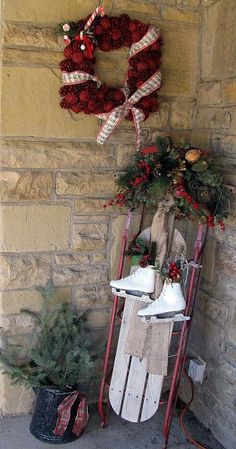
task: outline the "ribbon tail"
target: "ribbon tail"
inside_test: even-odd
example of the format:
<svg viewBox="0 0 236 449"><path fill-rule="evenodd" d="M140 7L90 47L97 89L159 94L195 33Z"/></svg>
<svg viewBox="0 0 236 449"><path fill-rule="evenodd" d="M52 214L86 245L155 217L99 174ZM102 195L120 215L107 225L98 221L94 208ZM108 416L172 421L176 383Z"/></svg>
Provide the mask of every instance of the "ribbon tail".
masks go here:
<svg viewBox="0 0 236 449"><path fill-rule="evenodd" d="M85 397L82 397L79 404L72 432L79 437L85 428L88 422L89 416L88 412L88 408L87 401Z"/></svg>
<svg viewBox="0 0 236 449"><path fill-rule="evenodd" d="M141 127L145 117L142 111L137 108L133 107L132 110L133 119L136 132L136 150L139 151L141 144Z"/></svg>
<svg viewBox="0 0 236 449"><path fill-rule="evenodd" d="M121 107L117 107L112 110L98 132L97 137L97 143L103 145L109 137L111 134L120 123L123 117L123 108Z"/></svg>
<svg viewBox="0 0 236 449"><path fill-rule="evenodd" d="M56 435L63 436L67 428L69 421L70 421L71 411L72 406L77 398L79 394L79 392L74 392L70 394L61 402L61 403L58 408L58 415L55 430L54 428L53 433Z"/></svg>

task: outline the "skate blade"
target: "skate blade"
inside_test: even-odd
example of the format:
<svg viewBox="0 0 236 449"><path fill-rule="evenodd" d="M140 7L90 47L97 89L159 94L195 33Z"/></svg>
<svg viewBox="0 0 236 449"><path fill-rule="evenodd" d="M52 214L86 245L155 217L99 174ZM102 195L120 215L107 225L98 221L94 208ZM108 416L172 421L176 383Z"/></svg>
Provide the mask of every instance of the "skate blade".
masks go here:
<svg viewBox="0 0 236 449"><path fill-rule="evenodd" d="M142 292L138 291L128 291L119 289L112 287L112 294L123 298L136 300L144 302L151 303L152 301L149 294L147 293Z"/></svg>
<svg viewBox="0 0 236 449"><path fill-rule="evenodd" d="M158 319L173 318L177 315L179 314L183 314L184 311L182 310L180 311L172 311L159 314L155 314L154 316L154 314L146 315L145 317L149 318L148 319L152 317L156 317Z"/></svg>
<svg viewBox="0 0 236 449"><path fill-rule="evenodd" d="M174 316L173 316L166 317L162 316L167 314L163 314L158 316L150 316L140 317L142 322L147 323L157 324L169 322L174 322L189 321L191 317L183 315L183 313L174 313Z"/></svg>

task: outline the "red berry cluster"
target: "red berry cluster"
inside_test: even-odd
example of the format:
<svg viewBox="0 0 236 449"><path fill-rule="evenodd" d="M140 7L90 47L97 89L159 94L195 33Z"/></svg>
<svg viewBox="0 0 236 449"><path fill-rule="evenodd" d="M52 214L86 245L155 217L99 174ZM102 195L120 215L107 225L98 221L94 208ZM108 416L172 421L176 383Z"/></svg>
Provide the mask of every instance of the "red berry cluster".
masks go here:
<svg viewBox="0 0 236 449"><path fill-rule="evenodd" d="M106 205L106 203L102 206L105 208L107 208L107 206L117 206L122 207L126 206L126 194L124 193L119 193L115 195L114 199L110 200L109 201Z"/></svg>
<svg viewBox="0 0 236 449"><path fill-rule="evenodd" d="M198 210L200 206L199 202L194 200L191 195L189 195L187 191L185 189L183 180L181 179L178 184L174 192L175 196L178 198L184 198L186 202L189 206L191 206L196 210Z"/></svg>
<svg viewBox="0 0 236 449"><path fill-rule="evenodd" d="M108 113L116 107L124 103L125 99L123 92L119 89L110 87L103 83L98 89L96 81L88 81L81 84L63 86L60 90L60 94L63 98L60 104L62 108L69 109L76 113L83 112L86 114L93 114ZM108 52L125 46L130 48L132 44L141 40L148 30L149 26L137 20L131 20L128 15L124 14L119 17L97 17L94 22L93 34L96 41L93 44L95 50L97 46L102 51ZM161 43L160 38L150 46L132 57L129 61L129 67L126 81L131 95L148 79L155 73L160 66L161 50L160 52ZM75 35L70 44L65 47L64 54L65 58L60 64L60 69L65 72L82 71L93 75L95 72L95 65L96 61L95 57L91 58L87 49L81 49L80 32L87 20L79 21ZM152 112L158 111L157 96L157 92L155 91L147 96L143 98L135 105L144 112L145 118ZM130 112L126 118L133 121L133 116ZM75 24L72 27L76 29Z"/></svg>
<svg viewBox="0 0 236 449"><path fill-rule="evenodd" d="M185 189L183 180L181 179L176 188L174 192L175 197L180 198L184 198L187 204L197 211L198 210L200 209L200 205L198 201L194 200L191 195L189 195ZM204 213L203 217L207 220L206 221L209 228L213 228L216 226L216 222L220 227L223 232L225 230L225 226L222 220L218 220L213 216L215 215L211 215L206 207L204 207Z"/></svg>
<svg viewBox="0 0 236 449"><path fill-rule="evenodd" d="M144 153L142 157L137 164L137 170L130 176L129 183L129 188L122 192L115 195L114 199L110 200L107 204L104 204L104 207L110 206L114 206L125 207L129 201L130 194L133 190L133 188L138 188L143 189L154 179L152 178L160 175L159 171L160 167L160 164L150 160L145 160L145 156L149 157L149 155L144 155Z"/></svg>
<svg viewBox="0 0 236 449"><path fill-rule="evenodd" d="M173 281L179 280L181 276L181 270L177 265L175 262L173 262L169 264L169 269L167 277Z"/></svg>
<svg viewBox="0 0 236 449"><path fill-rule="evenodd" d="M222 220L218 220L218 224L217 222L214 217L215 216L209 215L208 214L207 221L208 227L213 228L215 228L216 224L217 223L220 227L222 231L225 231L225 225Z"/></svg>
<svg viewBox="0 0 236 449"><path fill-rule="evenodd" d="M139 265L143 268L147 267L150 263L151 257L151 255L147 254L145 256L144 254L141 260L140 259Z"/></svg>
<svg viewBox="0 0 236 449"><path fill-rule="evenodd" d="M140 171L137 175L136 174L134 179L130 180L130 186L132 187L136 187L142 183L147 181L148 179L148 177L152 170L150 165L147 161L143 159L137 164L140 169Z"/></svg>

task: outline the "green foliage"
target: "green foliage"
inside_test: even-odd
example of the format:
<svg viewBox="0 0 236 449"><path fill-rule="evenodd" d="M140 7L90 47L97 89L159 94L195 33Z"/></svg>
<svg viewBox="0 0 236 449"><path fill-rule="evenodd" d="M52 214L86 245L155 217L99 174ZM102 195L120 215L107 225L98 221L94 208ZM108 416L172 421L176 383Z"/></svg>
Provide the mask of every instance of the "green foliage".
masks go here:
<svg viewBox="0 0 236 449"><path fill-rule="evenodd" d="M2 330L1 335L1 340L0 363L4 372L8 374L13 381L36 387L48 385L56 386L60 388L71 387L77 384L82 384L90 379L93 374L93 369L94 363L90 354L84 318L78 317L69 304L53 305L53 300L54 292L51 282L44 287L40 287L43 303L41 313L37 313L27 310L21 312L30 315L36 326L28 337L26 345L18 345L10 340L10 339Z"/></svg>
<svg viewBox="0 0 236 449"><path fill-rule="evenodd" d="M135 154L133 162L127 166L126 171L120 175L117 183L122 192L125 191L125 206L132 210L137 209L140 205L144 205L149 208L157 205L163 195L165 195L169 186L169 180L167 176L168 171L176 167L177 163L175 156L169 146L169 139L164 139L160 141L159 152L155 152L144 156L141 152ZM120 203L122 203L122 194L121 199Z"/></svg>
<svg viewBox="0 0 236 449"><path fill-rule="evenodd" d="M138 238L135 239L131 241L127 250L124 255L131 256L144 255L148 253L148 249L146 245L146 243L143 239L138 237Z"/></svg>
<svg viewBox="0 0 236 449"><path fill-rule="evenodd" d="M192 165L192 170L196 171L197 172L204 172L206 171L208 167L208 163L206 161L202 160L199 160L201 161L195 163L195 164Z"/></svg>
<svg viewBox="0 0 236 449"><path fill-rule="evenodd" d="M172 194L175 200L176 208L176 215L180 217L187 216L197 218L199 222L207 222L210 227L217 225L224 229L223 219L228 217L229 209L229 193L220 174L217 165L217 160L203 151L193 148L188 144L174 145L169 138L158 137L156 147L148 147L135 154L133 160L127 167L125 172L121 174L117 181L119 192L108 204L122 207L126 207L132 211L137 209L141 206L150 207L157 207L162 198L167 194ZM190 158L187 154L190 150L194 150L196 156L195 160Z"/></svg>
<svg viewBox="0 0 236 449"><path fill-rule="evenodd" d="M150 245L144 240L142 238L138 237L136 238L135 238L131 241L125 254L126 255L131 257L134 265L138 265L138 264L144 268L145 266L150 265L155 265L156 258L157 252L157 246L156 242L150 242Z"/></svg>
<svg viewBox="0 0 236 449"><path fill-rule="evenodd" d="M155 198L155 203L159 202L163 195L164 195L168 188L169 184L168 178L164 175L160 175L156 180L156 181L150 184L149 188L150 200L152 199L150 198Z"/></svg>

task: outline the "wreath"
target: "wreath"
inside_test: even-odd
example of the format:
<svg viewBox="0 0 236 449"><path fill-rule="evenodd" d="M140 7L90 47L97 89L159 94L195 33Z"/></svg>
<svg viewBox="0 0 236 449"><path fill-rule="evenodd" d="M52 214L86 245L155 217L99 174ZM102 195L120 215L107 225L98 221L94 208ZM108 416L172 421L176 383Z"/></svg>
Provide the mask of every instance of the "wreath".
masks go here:
<svg viewBox="0 0 236 449"><path fill-rule="evenodd" d="M139 148L141 136L141 123L148 118L149 114L158 110L157 91L160 87L161 83L160 67L161 47L160 31L152 26L143 23L137 20L133 20L126 14L116 17L105 16L103 7L99 6L92 15L77 22L72 22L61 25L65 33L64 40L66 45L64 52L65 59L59 64L62 72L62 81L64 85L59 91L62 98L60 103L61 107L77 113L93 114L104 121L97 137L97 142L103 144L123 118L134 122L137 135L137 144ZM96 59L94 53L97 47L102 51L107 52L125 47L130 48L128 72L124 84L121 88L111 87L99 80L95 72Z"/></svg>
<svg viewBox="0 0 236 449"><path fill-rule="evenodd" d="M174 145L169 138L163 138L159 137L156 146L144 148L139 152L134 155L134 159L127 167L125 172L121 173L117 180L119 190L114 199L110 200L108 205L113 206L126 207L131 210L137 210L139 206L156 207L161 198L168 193L172 193L175 199L176 211L176 215L180 217L186 216L188 217L197 218L199 222L207 222L209 227L214 227L218 224L224 231L224 225L223 220L229 215L229 191L225 185L222 177L218 171L216 164L216 159L211 157L208 153L202 150L194 148L187 144L178 145ZM103 207L107 207L106 203Z"/></svg>

